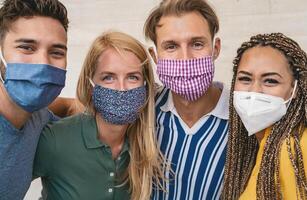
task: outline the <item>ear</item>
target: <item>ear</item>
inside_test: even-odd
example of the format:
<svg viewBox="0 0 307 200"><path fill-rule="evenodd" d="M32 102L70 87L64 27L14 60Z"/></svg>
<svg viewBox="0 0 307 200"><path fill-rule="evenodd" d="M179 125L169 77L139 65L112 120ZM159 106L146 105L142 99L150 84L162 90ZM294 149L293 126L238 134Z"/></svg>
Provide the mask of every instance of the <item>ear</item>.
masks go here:
<svg viewBox="0 0 307 200"><path fill-rule="evenodd" d="M216 37L214 43L215 41L214 46L214 54L213 57L215 61L218 57L220 53L221 47L221 41L219 37Z"/></svg>
<svg viewBox="0 0 307 200"><path fill-rule="evenodd" d="M149 53L151 56L155 64L157 64L157 57L155 51L153 47L149 47L148 49Z"/></svg>

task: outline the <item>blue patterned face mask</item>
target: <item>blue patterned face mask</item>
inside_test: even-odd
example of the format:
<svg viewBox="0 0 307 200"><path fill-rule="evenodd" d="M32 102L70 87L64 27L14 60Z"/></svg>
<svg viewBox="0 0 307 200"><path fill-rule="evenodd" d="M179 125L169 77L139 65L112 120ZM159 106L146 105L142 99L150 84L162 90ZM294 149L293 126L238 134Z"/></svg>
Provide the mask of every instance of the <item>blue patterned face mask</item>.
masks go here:
<svg viewBox="0 0 307 200"><path fill-rule="evenodd" d="M6 63L2 56L2 53L0 52L2 61L6 67L6 76L5 81L0 77L9 95L14 102L23 109L31 113L40 109L48 106L60 93L62 89L65 85L66 74L66 70L65 70L45 64L38 64L16 63Z"/></svg>
<svg viewBox="0 0 307 200"><path fill-rule="evenodd" d="M140 87L124 91L122 91L106 88L96 84L90 79L92 86L94 87L92 95L94 106L96 110L106 122L113 124L121 125L126 124L132 123L138 118L139 112L142 107L145 103L146 99L146 89L145 85Z"/></svg>

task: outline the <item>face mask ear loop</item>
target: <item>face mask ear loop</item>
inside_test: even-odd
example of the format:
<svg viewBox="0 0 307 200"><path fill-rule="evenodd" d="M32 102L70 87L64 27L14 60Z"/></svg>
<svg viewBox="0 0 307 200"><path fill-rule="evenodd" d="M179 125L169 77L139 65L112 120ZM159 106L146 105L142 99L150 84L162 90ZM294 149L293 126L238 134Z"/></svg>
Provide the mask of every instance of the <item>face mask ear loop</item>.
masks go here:
<svg viewBox="0 0 307 200"><path fill-rule="evenodd" d="M2 51L0 46L0 58L3 63L5 67L6 68L7 68L7 64L3 56ZM0 73L0 79L4 84L4 80L1 73L0 71Z"/></svg>
<svg viewBox="0 0 307 200"><path fill-rule="evenodd" d="M287 106L287 110L290 105L296 91L297 87L297 82L299 81L295 80L293 91L291 97L286 101L283 103L287 104L286 108Z"/></svg>
<svg viewBox="0 0 307 200"><path fill-rule="evenodd" d="M212 50L212 54L211 55L213 61L214 59L214 55L215 47L216 37L214 36L213 41Z"/></svg>
<svg viewBox="0 0 307 200"><path fill-rule="evenodd" d="M212 52L211 55L213 61L214 59L214 54L215 40L215 36L212 41Z"/></svg>
<svg viewBox="0 0 307 200"><path fill-rule="evenodd" d="M4 80L0 71L0 79L3 84L4 82Z"/></svg>
<svg viewBox="0 0 307 200"><path fill-rule="evenodd" d="M95 83L93 82L91 78L88 78L90 83L92 86L93 87L95 87Z"/></svg>

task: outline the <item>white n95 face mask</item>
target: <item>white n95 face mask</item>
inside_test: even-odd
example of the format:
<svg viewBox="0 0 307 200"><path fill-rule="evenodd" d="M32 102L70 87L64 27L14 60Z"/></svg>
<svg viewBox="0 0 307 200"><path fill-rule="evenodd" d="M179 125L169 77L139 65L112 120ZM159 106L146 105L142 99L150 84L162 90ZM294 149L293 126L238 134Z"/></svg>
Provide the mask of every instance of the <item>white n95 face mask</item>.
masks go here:
<svg viewBox="0 0 307 200"><path fill-rule="evenodd" d="M249 137L250 136L270 126L281 119L285 115L293 97L296 89L297 81L295 81L294 89L290 98L285 102L283 98L275 96L260 93L252 92L238 91L234 91L233 102L236 111L248 132Z"/></svg>

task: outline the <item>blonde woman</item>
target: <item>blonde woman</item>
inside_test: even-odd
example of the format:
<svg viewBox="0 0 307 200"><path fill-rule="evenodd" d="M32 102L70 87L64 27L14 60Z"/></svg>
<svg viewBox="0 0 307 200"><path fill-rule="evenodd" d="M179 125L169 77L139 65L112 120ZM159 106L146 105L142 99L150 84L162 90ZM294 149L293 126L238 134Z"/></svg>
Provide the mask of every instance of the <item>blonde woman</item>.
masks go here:
<svg viewBox="0 0 307 200"><path fill-rule="evenodd" d="M280 33L260 34L252 37L249 41L242 44L234 61L234 75L231 88L230 113L230 130L226 160L223 199L236 200L251 200L255 199L268 200L285 199L289 200L300 199L307 199L307 124L307 59L306 54L295 41Z"/></svg>
<svg viewBox="0 0 307 200"><path fill-rule="evenodd" d="M99 200L115 199L122 200L128 199L139 200L145 200L150 198L152 187L160 187L161 169L163 162L160 152L157 148L154 133L154 77L148 56L141 43L130 36L119 32L108 32L103 34L94 41L87 55L78 81L77 92L77 98L87 110L82 113L48 125L44 130L40 138L34 165L34 177L42 177L43 186L47 193L47 199L55 200Z"/></svg>

